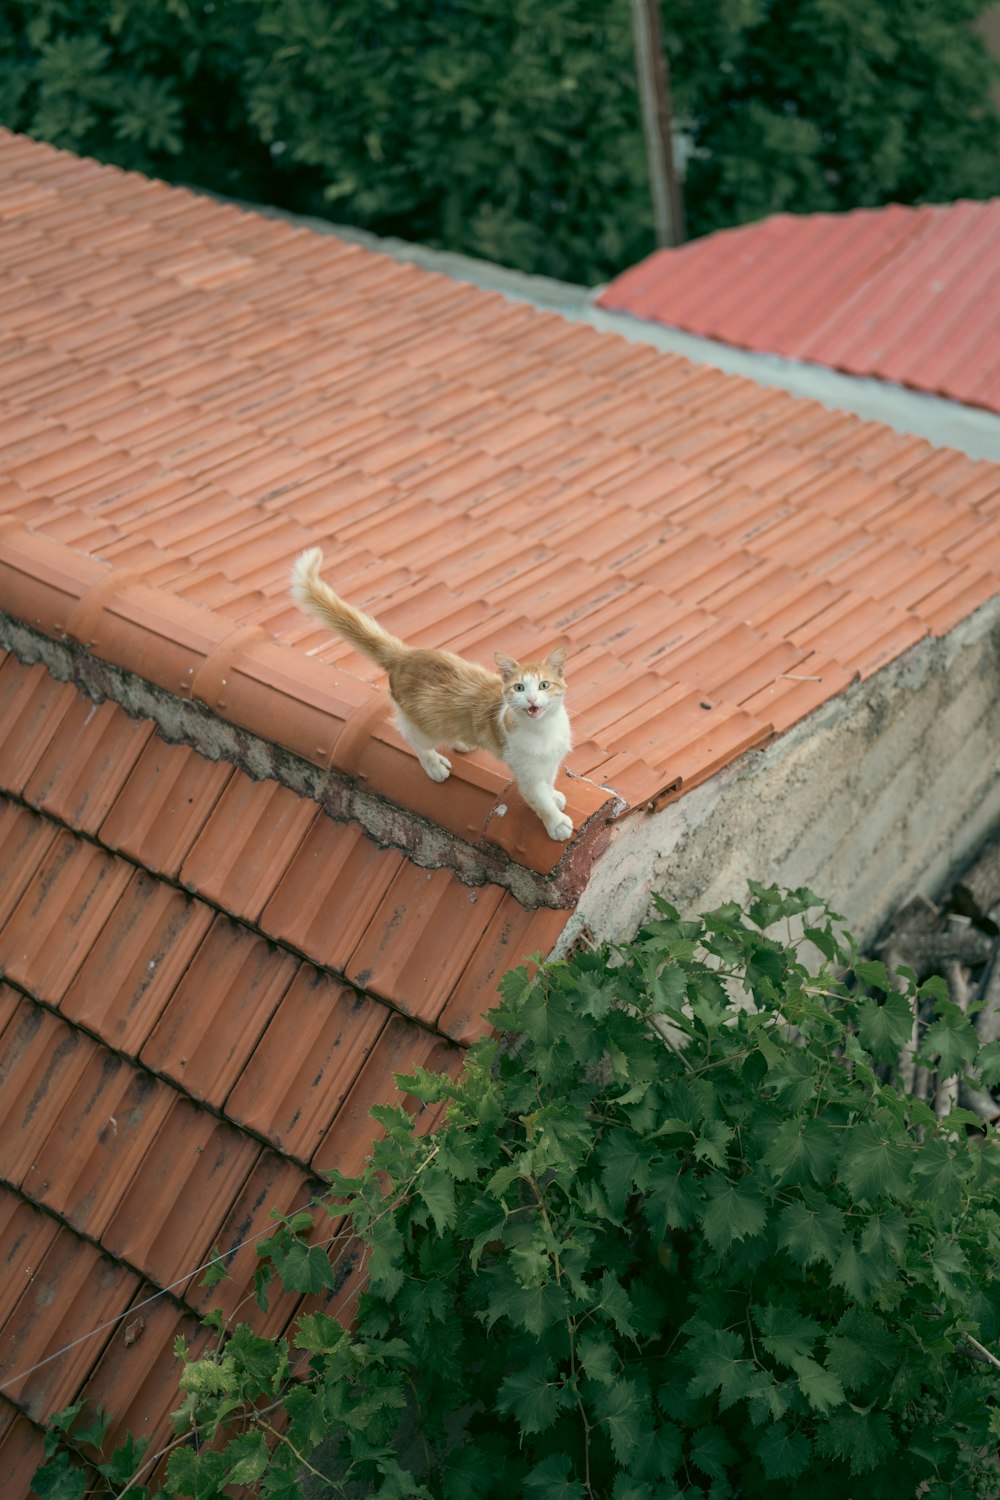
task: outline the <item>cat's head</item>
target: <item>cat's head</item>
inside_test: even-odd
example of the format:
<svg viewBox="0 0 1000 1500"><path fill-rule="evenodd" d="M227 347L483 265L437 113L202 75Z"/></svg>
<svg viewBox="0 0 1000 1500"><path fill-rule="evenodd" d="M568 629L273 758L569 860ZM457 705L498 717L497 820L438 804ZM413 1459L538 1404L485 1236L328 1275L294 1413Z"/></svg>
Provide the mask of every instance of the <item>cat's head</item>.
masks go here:
<svg viewBox="0 0 1000 1500"><path fill-rule="evenodd" d="M522 663L502 652L495 652L495 660L502 681L505 704L532 720L540 720L550 708L561 702L566 691L565 672L566 650L560 646L550 651L543 661Z"/></svg>

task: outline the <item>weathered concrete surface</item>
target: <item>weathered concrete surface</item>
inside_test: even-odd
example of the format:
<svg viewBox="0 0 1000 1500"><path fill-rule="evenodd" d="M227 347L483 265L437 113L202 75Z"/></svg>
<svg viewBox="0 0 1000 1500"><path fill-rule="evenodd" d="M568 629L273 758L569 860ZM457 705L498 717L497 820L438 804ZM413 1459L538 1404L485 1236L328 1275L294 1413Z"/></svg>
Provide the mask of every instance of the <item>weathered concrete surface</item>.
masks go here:
<svg viewBox="0 0 1000 1500"><path fill-rule="evenodd" d="M791 886L807 885L830 901L862 944L871 941L892 911L917 891L932 894L944 887L1000 823L1000 601L997 597L941 640L926 639L866 682L858 683L762 750L745 755L719 775L653 815L625 817L597 864L560 947L564 950L584 924L598 939L629 936L646 916L654 889L688 913L709 909L727 899L745 900L747 878Z"/></svg>

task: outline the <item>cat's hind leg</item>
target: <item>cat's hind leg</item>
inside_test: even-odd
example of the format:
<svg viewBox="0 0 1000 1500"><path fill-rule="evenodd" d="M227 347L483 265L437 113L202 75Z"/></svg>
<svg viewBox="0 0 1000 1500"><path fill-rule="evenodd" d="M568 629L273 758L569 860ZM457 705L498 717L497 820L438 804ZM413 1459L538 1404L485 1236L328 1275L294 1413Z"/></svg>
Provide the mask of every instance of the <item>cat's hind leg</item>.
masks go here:
<svg viewBox="0 0 1000 1500"><path fill-rule="evenodd" d="M450 761L436 749L434 741L412 724L397 705L395 705L395 722L402 736L414 750L425 773L436 782L442 782L448 778L451 768Z"/></svg>

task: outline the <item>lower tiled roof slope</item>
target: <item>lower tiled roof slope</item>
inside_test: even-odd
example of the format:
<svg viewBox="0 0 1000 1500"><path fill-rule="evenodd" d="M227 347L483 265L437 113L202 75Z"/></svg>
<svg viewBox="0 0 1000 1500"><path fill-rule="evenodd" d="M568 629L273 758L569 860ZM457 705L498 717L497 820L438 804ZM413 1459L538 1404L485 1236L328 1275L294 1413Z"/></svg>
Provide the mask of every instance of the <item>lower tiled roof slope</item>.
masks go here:
<svg viewBox="0 0 1000 1500"><path fill-rule="evenodd" d="M841 214L775 215L759 222L723 230L678 248L660 250L616 278L599 294L598 305L742 347L822 364L860 376L874 376L1000 413L1000 197L989 201L910 207L895 204Z"/></svg>
<svg viewBox="0 0 1000 1500"><path fill-rule="evenodd" d="M6 291L0 346L0 513L76 556L112 566L76 635L113 654L126 639L148 674L191 681L181 643L199 634L198 612L247 630L239 693L250 693L271 670L275 638L293 648L302 682L323 663L337 667L336 692L358 711L349 741L356 771L382 778L400 802L433 816L474 785L487 810L504 786L484 756L463 761L447 788L429 787L416 764L363 707L371 668L293 609L286 592L289 563L305 545L322 545L333 585L407 639L486 657L570 642L571 698L578 744L569 765L637 806L702 779L932 633L944 632L1000 589L1000 472L991 466L586 327L293 225L253 214L6 134L0 136L0 268ZM154 594L176 614L176 629L139 630ZM225 716L229 697L215 681L208 701ZM536 839L535 866L553 851Z"/></svg>
<svg viewBox="0 0 1000 1500"><path fill-rule="evenodd" d="M458 1067L463 1043L480 1034L501 973L532 952L549 950L568 918L566 910L526 909L504 888L463 884L450 870L420 868L287 788L163 740L152 725L8 655L0 667L0 1342L0 1463L4 1500L23 1500L41 1449L35 1423L79 1399L110 1409L117 1430L166 1439L177 1396L173 1339L208 1340L196 1316L215 1304L273 1334L287 1327L301 1299L275 1296L266 1314L247 1298L256 1256L250 1238L267 1231L270 1212L308 1205L327 1169L358 1170L377 1130L368 1109L397 1098L394 1073ZM327 1299L335 1311L349 1310L362 1271L355 1251L338 1259L338 1290ZM232 1255L230 1279L209 1292L191 1274L216 1248ZM105 1322L106 1329L11 1385L8 1381Z"/></svg>

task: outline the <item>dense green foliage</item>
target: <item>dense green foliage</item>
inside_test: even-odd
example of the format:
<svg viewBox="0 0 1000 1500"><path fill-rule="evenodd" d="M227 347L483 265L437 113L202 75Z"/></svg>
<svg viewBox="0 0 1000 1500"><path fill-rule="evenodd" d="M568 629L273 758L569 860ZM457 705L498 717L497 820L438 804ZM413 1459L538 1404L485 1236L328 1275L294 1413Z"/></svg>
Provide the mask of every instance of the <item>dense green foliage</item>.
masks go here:
<svg viewBox="0 0 1000 1500"><path fill-rule="evenodd" d="M1000 192L1000 127L990 101L989 84L1000 72L972 25L988 6L980 0L671 0L665 9L679 115L693 118L697 155L689 167L687 189L697 233L782 210L801 213L901 202L947 202L964 196L986 197Z"/></svg>
<svg viewBox="0 0 1000 1500"><path fill-rule="evenodd" d="M691 922L663 903L633 943L506 976L495 1021L501 1039L476 1045L457 1084L424 1072L404 1081L412 1095L449 1104L441 1127L419 1137L402 1109L376 1112L387 1133L362 1177L333 1181L329 1237L342 1248L365 1245L368 1281L352 1334L318 1310L301 1317L287 1342L221 1328L218 1352L185 1363L177 1431L194 1435L170 1456L168 1493L215 1500L229 1483L254 1483L262 1496L378 1495L383 1500L660 1500L773 1496L781 1484L820 1500L965 1500L997 1494L1000 1364L985 1348L1000 1336L1000 1227L997 1144L975 1116L954 1109L946 1118L887 1082L888 1066L911 1041L915 1006L924 1014L917 1056L942 1080L975 1068L986 1085L1000 1078L1000 1044L985 1047L941 983L862 961L812 894L755 887L745 910L731 904ZM306 1213L283 1223L260 1249L262 1267L296 1290L322 1292L335 1278ZM86 1480L57 1432L38 1492L51 1500L80 1500ZM133 1451L109 1460L107 1491L141 1500L148 1494ZM828 960L815 978L800 959L801 944L812 943Z"/></svg>
<svg viewBox="0 0 1000 1500"><path fill-rule="evenodd" d="M653 247L628 0L230 0L0 0L0 121L57 144L133 168L584 283L598 281L636 261ZM971 26L991 0L672 0L664 6L664 35L672 69L676 115L694 152L686 176L687 217L693 235L783 208L799 212L901 201L938 201L1000 192L1000 127L989 101L989 80L998 71Z"/></svg>

